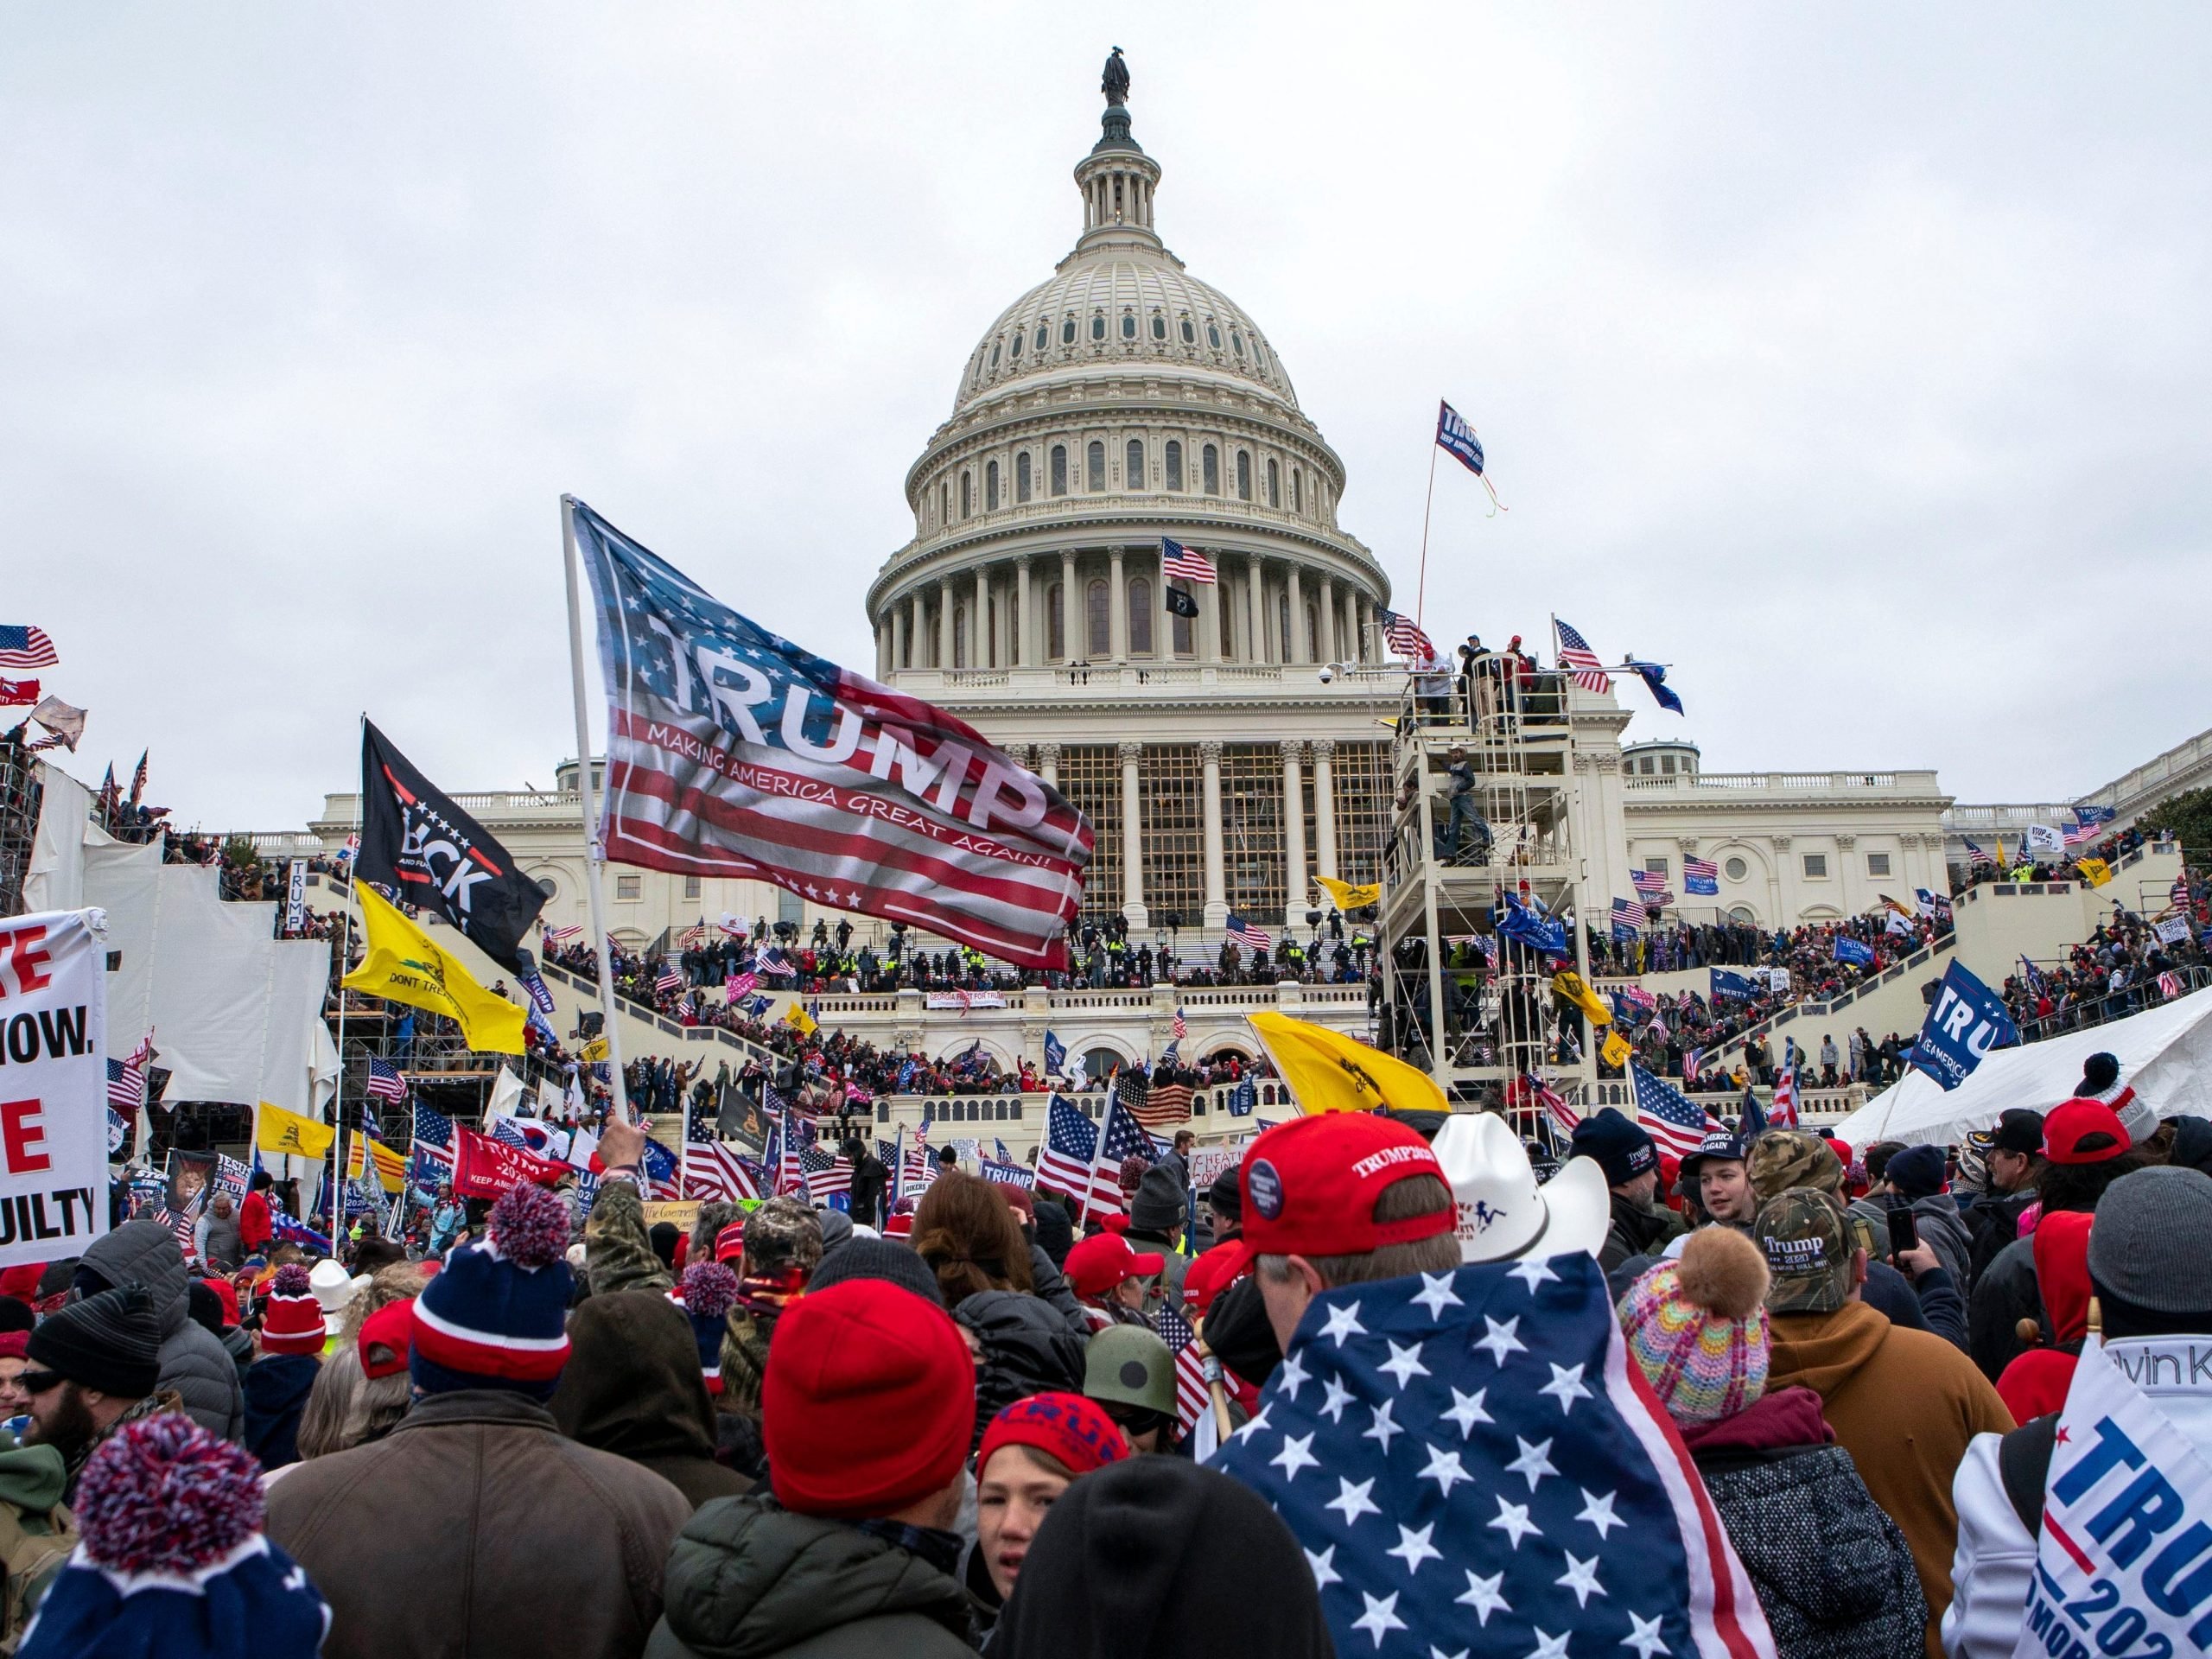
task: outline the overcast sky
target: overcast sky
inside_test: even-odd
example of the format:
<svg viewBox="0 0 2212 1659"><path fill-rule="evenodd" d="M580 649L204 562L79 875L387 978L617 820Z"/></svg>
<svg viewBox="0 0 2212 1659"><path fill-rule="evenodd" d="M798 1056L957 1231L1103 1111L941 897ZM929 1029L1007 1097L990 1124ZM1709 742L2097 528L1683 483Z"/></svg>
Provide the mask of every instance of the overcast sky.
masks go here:
<svg viewBox="0 0 2212 1659"><path fill-rule="evenodd" d="M978 335L1069 248L1080 222L1070 169L1096 137L1100 61L1126 48L1136 137L1165 167L1158 221L1169 246L1258 320L1351 474L1341 512L1412 605L1434 401L1447 396L1482 431L1506 515L1449 463L1438 474L1427 611L1432 634L1540 635L1556 610L1611 659L1627 649L1673 662L1688 720L1640 710L1629 735L1690 734L1713 770L1933 766L1962 801L2068 798L2212 724L2212 16L2200 6L1224 6L226 5L11 6L0 14L0 488L8 519L1 620L44 626L64 653L47 687L92 712L79 774L153 750L152 799L207 827L290 829L353 778L360 709L451 789L543 785L573 747L556 499L570 489L741 609L823 653L871 669L863 588L912 525L900 489Z"/></svg>

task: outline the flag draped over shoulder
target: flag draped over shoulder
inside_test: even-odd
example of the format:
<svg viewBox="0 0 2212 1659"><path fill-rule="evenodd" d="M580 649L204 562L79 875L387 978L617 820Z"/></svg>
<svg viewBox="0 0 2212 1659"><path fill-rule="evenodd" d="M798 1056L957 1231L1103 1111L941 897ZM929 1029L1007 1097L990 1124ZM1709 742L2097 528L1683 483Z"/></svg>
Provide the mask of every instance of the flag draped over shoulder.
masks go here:
<svg viewBox="0 0 2212 1659"><path fill-rule="evenodd" d="M461 963L438 946L422 930L365 884L358 887L368 949L363 963L342 981L346 988L442 1014L459 1023L471 1051L522 1054L527 1012L477 983Z"/></svg>
<svg viewBox="0 0 2212 1659"><path fill-rule="evenodd" d="M570 519L596 598L602 668L608 693L609 761L601 836L609 858L665 872L768 880L819 903L923 926L1020 966L1054 969L1066 965L1065 925L1077 912L1095 838L1089 823L1058 792L953 715L820 658L741 617L579 502L570 502Z"/></svg>
<svg viewBox="0 0 2212 1659"><path fill-rule="evenodd" d="M519 871L504 847L418 771L371 723L365 721L362 763L363 824L356 870L360 880L385 887L410 906L440 913L505 969L521 972L520 943L547 899L543 890Z"/></svg>

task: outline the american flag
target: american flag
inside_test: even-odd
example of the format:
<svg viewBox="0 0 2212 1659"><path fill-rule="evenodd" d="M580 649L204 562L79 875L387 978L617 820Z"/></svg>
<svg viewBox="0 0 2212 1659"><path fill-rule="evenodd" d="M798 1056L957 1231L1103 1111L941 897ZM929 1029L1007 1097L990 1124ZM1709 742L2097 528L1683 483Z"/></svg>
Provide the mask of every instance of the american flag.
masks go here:
<svg viewBox="0 0 2212 1659"><path fill-rule="evenodd" d="M37 626L0 625L0 670L13 671L32 670L58 664L58 656L48 636Z"/></svg>
<svg viewBox="0 0 2212 1659"><path fill-rule="evenodd" d="M931 1185L936 1178L937 1166L925 1138L925 1125L913 1144L905 1148L893 1166L897 1173L893 1194L893 1202L903 1197L916 1196Z"/></svg>
<svg viewBox="0 0 2212 1659"><path fill-rule="evenodd" d="M2062 827L2063 842L2069 847L2079 845L2094 839L2101 827L2096 823L2077 823Z"/></svg>
<svg viewBox="0 0 2212 1659"><path fill-rule="evenodd" d="M1064 1096L1054 1094L1049 1105L1046 1131L1037 1166L1037 1185L1039 1192L1057 1192L1103 1212L1116 1213L1122 1206L1117 1177L1120 1153L1101 1166L1097 1155L1102 1126L1092 1122ZM1128 1149L1141 1149L1141 1130L1138 1130L1139 1141Z"/></svg>
<svg viewBox="0 0 2212 1659"><path fill-rule="evenodd" d="M1434 661L1437 654L1429 639L1412 619L1386 608L1378 608L1377 616L1382 627L1385 647L1395 655L1421 664Z"/></svg>
<svg viewBox="0 0 2212 1659"><path fill-rule="evenodd" d="M1559 642L1559 664L1561 669L1573 671L1572 677L1577 684L1593 692L1602 693L1611 690L1612 682L1583 635L1563 620L1554 618Z"/></svg>
<svg viewBox="0 0 2212 1659"><path fill-rule="evenodd" d="M128 1114L135 1114L144 1102L144 1071L151 1050L152 1037L150 1032L126 1059L119 1061L111 1058L106 1061L109 1104Z"/></svg>
<svg viewBox="0 0 2212 1659"><path fill-rule="evenodd" d="M182 1252L188 1259L197 1259L194 1218L191 1215L177 1213L162 1205L152 1211L150 1218L168 1228L176 1238Z"/></svg>
<svg viewBox="0 0 2212 1659"><path fill-rule="evenodd" d="M1185 1083L1154 1084L1140 1092L1128 1092L1131 1077L1122 1078L1122 1100L1136 1120L1148 1128L1161 1128L1191 1121L1193 1089Z"/></svg>
<svg viewBox="0 0 2212 1659"><path fill-rule="evenodd" d="M1174 1357L1177 1392L1177 1411L1181 1435L1188 1435L1211 1402L1205 1373L1205 1363L1198 1354L1196 1335L1179 1310L1169 1302L1163 1304L1153 1317L1154 1330Z"/></svg>
<svg viewBox="0 0 2212 1659"><path fill-rule="evenodd" d="M1711 894L1717 893L1718 868L1714 861L1688 855L1683 865L1685 891L1691 893Z"/></svg>
<svg viewBox="0 0 2212 1659"><path fill-rule="evenodd" d="M1338 1654L1424 1655L1566 1656L1574 1654L1770 1658L1777 1649L1757 1599L1688 1454L1631 1366L1604 1276L1592 1256L1580 1253L1347 1286L1319 1294L1250 1421L1210 1463L1270 1503L1305 1549Z"/></svg>
<svg viewBox="0 0 2212 1659"><path fill-rule="evenodd" d="M1268 931L1259 927L1232 913L1227 919L1227 938L1231 944L1255 950L1266 950L1271 947L1273 936Z"/></svg>
<svg viewBox="0 0 2212 1659"><path fill-rule="evenodd" d="M406 1087L401 1074L389 1062L379 1057L372 1056L369 1060L367 1080L365 1091L368 1096L397 1103L405 1097Z"/></svg>
<svg viewBox="0 0 2212 1659"><path fill-rule="evenodd" d="M1631 881L1637 893L1648 899L1662 892L1665 887L1666 877L1663 873L1643 869L1631 870Z"/></svg>
<svg viewBox="0 0 2212 1659"><path fill-rule="evenodd" d="M680 936L679 944L684 946L694 946L702 944L708 936L708 928L702 919Z"/></svg>
<svg viewBox="0 0 2212 1659"><path fill-rule="evenodd" d="M684 983L683 976L672 965L664 965L655 982L656 988L664 994L681 990Z"/></svg>
<svg viewBox="0 0 2212 1659"><path fill-rule="evenodd" d="M2162 998L2171 999L2181 995L2185 988L2182 976L2177 972L2169 970L2160 973L2156 982Z"/></svg>
<svg viewBox="0 0 2212 1659"><path fill-rule="evenodd" d="M557 947L580 936L583 931L580 925L563 925L560 926L546 926L543 931L543 942L549 946Z"/></svg>
<svg viewBox="0 0 2212 1659"><path fill-rule="evenodd" d="M728 975L725 984L726 1001L734 1002L752 994L758 985L758 976L751 971Z"/></svg>
<svg viewBox="0 0 2212 1659"><path fill-rule="evenodd" d="M1164 578L1181 578L1195 582L1211 585L1217 582L1215 568L1205 554L1186 549L1172 539L1162 537L1162 574Z"/></svg>
<svg viewBox="0 0 2212 1659"><path fill-rule="evenodd" d="M439 1179L439 1171L450 1175L454 1161L454 1126L451 1119L422 1104L418 1099L413 1109L412 1144L416 1179Z"/></svg>
<svg viewBox="0 0 2212 1659"><path fill-rule="evenodd" d="M1631 1061L1629 1067L1638 1116L1643 1128L1661 1150L1677 1160L1696 1150L1707 1132L1721 1127L1710 1114L1669 1084Z"/></svg>
<svg viewBox="0 0 2212 1659"><path fill-rule="evenodd" d="M1632 935L1639 931L1645 919L1645 913L1642 904L1616 896L1611 902L1611 918L1614 937L1618 938L1624 934Z"/></svg>
<svg viewBox="0 0 2212 1659"><path fill-rule="evenodd" d="M1796 1072L1794 1065L1786 1064L1777 1071L1772 1099L1767 1116L1770 1125L1776 1127L1796 1127L1799 1122Z"/></svg>
<svg viewBox="0 0 2212 1659"><path fill-rule="evenodd" d="M2187 869L2184 864L2177 874L2170 893L2170 903L2176 908L2185 909L2190 902Z"/></svg>
<svg viewBox="0 0 2212 1659"><path fill-rule="evenodd" d="M713 1123L703 1116L693 1118L689 1124L682 1167L682 1194L688 1199L732 1201L758 1199L762 1194L750 1168L731 1147L717 1138Z"/></svg>
<svg viewBox="0 0 2212 1659"><path fill-rule="evenodd" d="M1188 1028L1185 1010L1178 1006L1173 1017L1172 1027L1172 1039L1178 1043L1188 1036Z"/></svg>
<svg viewBox="0 0 2212 1659"><path fill-rule="evenodd" d="M789 976L796 974L796 969L779 947L772 946L758 953L756 965L760 975Z"/></svg>
<svg viewBox="0 0 2212 1659"><path fill-rule="evenodd" d="M956 716L810 653L738 614L577 501L568 513L591 578L611 682L604 833L610 859L679 874L767 880L818 903L921 926L1021 967L1052 969L1066 966L1065 924L1077 911L1095 839L1090 824L1058 791ZM750 687L740 697L725 689L735 675Z"/></svg>
<svg viewBox="0 0 2212 1659"><path fill-rule="evenodd" d="M1564 1097L1534 1074L1523 1072L1518 1080L1519 1099L1512 1103L1526 1109L1540 1109L1548 1114L1561 1133L1571 1137L1581 1120L1581 1115Z"/></svg>
<svg viewBox="0 0 2212 1659"><path fill-rule="evenodd" d="M1994 868L1998 867L1994 857L1971 839L1962 837L1962 842L1967 852L1970 868Z"/></svg>
<svg viewBox="0 0 2212 1659"><path fill-rule="evenodd" d="M802 1147L799 1156L810 1201L817 1206L828 1205L834 1194L850 1192L853 1172L850 1161L841 1156L836 1157L817 1147Z"/></svg>

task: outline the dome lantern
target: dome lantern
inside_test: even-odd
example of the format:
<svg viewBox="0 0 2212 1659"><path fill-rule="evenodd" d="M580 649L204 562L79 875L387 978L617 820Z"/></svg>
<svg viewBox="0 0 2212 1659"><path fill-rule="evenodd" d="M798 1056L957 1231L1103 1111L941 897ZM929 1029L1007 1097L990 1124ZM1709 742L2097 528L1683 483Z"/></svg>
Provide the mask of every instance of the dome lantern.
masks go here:
<svg viewBox="0 0 2212 1659"><path fill-rule="evenodd" d="M1117 46L1109 58L1102 86L1108 105L1102 116L1102 136L1091 151L1077 165L1074 174L1084 206L1084 232L1074 249L1078 255L1105 248L1143 248L1158 251L1162 246L1154 226L1154 194L1162 171L1134 139L1126 99L1130 78Z"/></svg>

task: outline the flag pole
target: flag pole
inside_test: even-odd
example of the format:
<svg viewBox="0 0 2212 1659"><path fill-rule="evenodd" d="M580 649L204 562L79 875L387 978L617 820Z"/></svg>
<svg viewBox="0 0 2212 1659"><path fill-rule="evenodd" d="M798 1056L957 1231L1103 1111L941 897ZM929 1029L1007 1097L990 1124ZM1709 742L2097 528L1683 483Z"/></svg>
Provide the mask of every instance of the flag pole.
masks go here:
<svg viewBox="0 0 2212 1659"><path fill-rule="evenodd" d="M1428 537L1438 444L1433 436L1430 449L1431 461L1424 506L1424 516L1420 561L1420 570L1417 591L1415 626L1417 630L1421 627L1424 618L1427 549Z"/></svg>
<svg viewBox="0 0 2212 1659"><path fill-rule="evenodd" d="M579 558L573 517L575 498L563 494L561 504L574 710L578 752L578 785L589 915L596 953L602 1016L614 1117L618 1121L629 1122L608 939L604 919L603 875L604 850L594 829L578 572Z"/></svg>
<svg viewBox="0 0 2212 1659"><path fill-rule="evenodd" d="M350 969L350 933L352 915L357 901L359 876L359 834L365 812L367 778L365 772L356 798L352 832L355 852L348 874L346 901L341 914L341 938L339 961L339 1027L336 1039L340 1061L332 1104L331 1121L333 1125L331 1202L333 1210L330 1230L331 1259L339 1260L340 1213L342 1208L338 1179L340 1141L342 1138L344 1084L346 1072L346 1037L347 995L344 982ZM358 715L359 735L365 747L365 711ZM257 1149L258 1141L258 1109L256 1116Z"/></svg>

